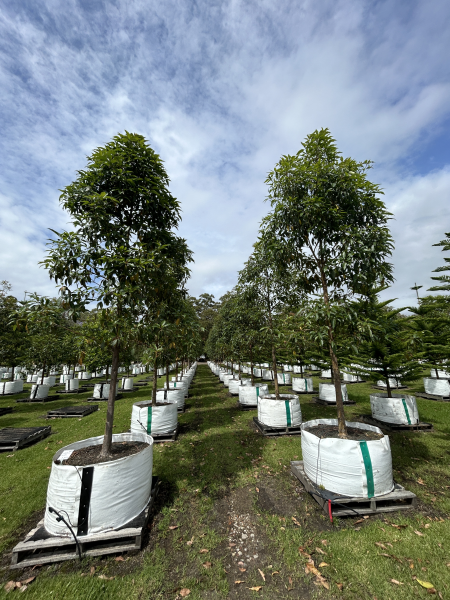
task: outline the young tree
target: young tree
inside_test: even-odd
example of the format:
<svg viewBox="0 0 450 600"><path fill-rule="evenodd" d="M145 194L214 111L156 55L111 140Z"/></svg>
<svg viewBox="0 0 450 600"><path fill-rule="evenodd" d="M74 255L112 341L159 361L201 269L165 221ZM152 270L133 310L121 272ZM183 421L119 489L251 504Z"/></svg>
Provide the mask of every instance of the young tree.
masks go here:
<svg viewBox="0 0 450 600"><path fill-rule="evenodd" d="M15 367L24 363L28 344L28 335L22 330L14 328L14 318L19 307L17 299L9 293L11 290L11 285L3 280L0 284L0 364L12 368L11 380L14 380L14 375Z"/></svg>
<svg viewBox="0 0 450 600"><path fill-rule="evenodd" d="M175 270L179 276L178 284L183 285L188 275L187 263L192 258L185 241L174 233L180 219L180 203L168 192L169 179L160 158L147 143L143 136L126 132L115 136L111 142L96 149L88 159L88 168L78 172L78 178L63 190L60 199L62 206L72 215L74 231L54 232L58 238L52 241L44 264L55 281L62 284L61 292L68 301L96 302L99 312L110 308L112 319L105 320L110 326L111 351L111 382L104 439L101 453L105 458L111 455L115 394L121 347L124 335L135 328L152 303L162 301L173 292L173 279L167 274Z"/></svg>
<svg viewBox="0 0 450 600"><path fill-rule="evenodd" d="M325 308L325 321L327 328L328 346L336 391L337 414L339 423L339 436L346 437L345 417L339 378L339 364L335 345L333 324L330 311L333 302L368 292L376 282L388 282L392 280L392 266L385 260L392 253L393 243L387 225L390 214L383 203L377 196L382 193L379 186L367 180L367 172L371 165L370 161L358 162L350 158L342 158L332 137L326 128L307 136L302 148L295 156L284 156L268 176L269 196L273 210L263 222L263 234L268 243L277 243L280 248L276 255L278 263L290 266L298 272L301 291L321 294Z"/></svg>
<svg viewBox="0 0 450 600"><path fill-rule="evenodd" d="M432 287L427 291L439 291L450 292L450 275L438 275L440 276L431 277L431 279L440 282L440 284ZM442 251L446 252L450 251L450 232L445 233L446 238L438 243L433 245L435 246L442 247ZM444 258L445 265L434 270L433 272L443 273L450 270L450 260L449 256Z"/></svg>

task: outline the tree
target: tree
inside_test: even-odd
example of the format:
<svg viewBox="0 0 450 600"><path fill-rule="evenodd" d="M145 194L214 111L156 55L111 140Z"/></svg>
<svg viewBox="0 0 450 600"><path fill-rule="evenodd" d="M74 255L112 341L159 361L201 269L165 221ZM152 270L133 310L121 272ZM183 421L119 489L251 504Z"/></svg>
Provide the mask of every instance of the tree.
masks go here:
<svg viewBox="0 0 450 600"><path fill-rule="evenodd" d="M24 363L27 347L28 338L25 331L14 328L14 318L19 307L17 299L9 293L11 290L11 285L3 280L0 284L0 364L12 368L11 379L13 381L15 367Z"/></svg>
<svg viewBox="0 0 450 600"><path fill-rule="evenodd" d="M58 239L51 240L48 255L44 262L49 271L50 277L60 284L63 297L73 305L96 301L98 311L110 310L107 320L111 342L111 381L104 438L101 455L110 457L113 426L115 394L121 345L128 331L134 330L138 333L144 329L138 326L150 307L164 300L173 292L174 286L183 286L188 276L187 263L193 259L185 241L174 234L180 219L180 205L168 190L169 179L160 158L147 143L143 136L126 132L115 136L111 142L96 149L88 159L88 168L78 172L77 179L61 191L60 202L73 218L73 231L54 232Z"/></svg>
<svg viewBox="0 0 450 600"><path fill-rule="evenodd" d="M450 292L450 275L438 275L440 276L431 277L432 280L439 281L441 284L432 287L427 291L443 291ZM433 245L434 246L442 247L442 252L450 251L450 232L445 233L446 238L438 243ZM446 257L444 259L445 265L434 270L433 272L438 272L442 273L446 271L450 271L450 258Z"/></svg>
<svg viewBox="0 0 450 600"><path fill-rule="evenodd" d="M339 436L346 437L345 417L339 378L339 366L334 337L334 330L331 314L331 307L334 301L350 298L356 294L365 295L376 282L388 282L392 280L392 267L385 259L392 254L393 244L387 225L390 216L384 204L377 196L382 193L379 186L367 180L367 172L371 165L370 161L357 162L351 158L343 158L328 130L322 129L307 136L301 150L294 156L283 156L268 177L269 197L273 211L263 220L263 234L268 243L277 243L280 249L275 255L279 264L289 265L298 272L300 291L315 294L320 292L324 304L330 359L336 391L337 414L339 423Z"/></svg>
<svg viewBox="0 0 450 600"><path fill-rule="evenodd" d="M220 302L216 302L214 299L214 295L203 293L198 298L192 297L190 299L193 305L199 320L200 326L202 328L201 337L204 347L205 345L218 313L220 306ZM203 353L204 349L202 349Z"/></svg>

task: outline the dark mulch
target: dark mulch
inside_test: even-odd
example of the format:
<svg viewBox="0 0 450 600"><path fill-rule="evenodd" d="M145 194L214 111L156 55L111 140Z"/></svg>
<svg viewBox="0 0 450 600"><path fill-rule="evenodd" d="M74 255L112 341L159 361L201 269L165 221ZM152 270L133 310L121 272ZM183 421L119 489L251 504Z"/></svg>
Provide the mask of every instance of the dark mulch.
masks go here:
<svg viewBox="0 0 450 600"><path fill-rule="evenodd" d="M384 434L380 434L375 432L352 427L347 427L347 439L355 441L363 441L378 440L384 437ZM306 429L321 439L328 438L339 438L338 425L329 425L321 424L316 426Z"/></svg>
<svg viewBox="0 0 450 600"><path fill-rule="evenodd" d="M111 451L111 456L107 458L100 456L102 445L96 445L88 446L78 450L75 450L69 458L64 463L68 465L79 466L85 466L93 464L98 464L115 460L138 453L148 446L148 443L138 442L118 442L112 444Z"/></svg>

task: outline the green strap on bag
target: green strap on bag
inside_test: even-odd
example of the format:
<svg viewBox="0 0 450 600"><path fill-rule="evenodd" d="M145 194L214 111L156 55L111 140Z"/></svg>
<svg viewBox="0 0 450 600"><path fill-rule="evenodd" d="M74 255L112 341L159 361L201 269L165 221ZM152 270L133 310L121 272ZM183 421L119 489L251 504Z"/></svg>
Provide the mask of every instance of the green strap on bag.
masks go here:
<svg viewBox="0 0 450 600"><path fill-rule="evenodd" d="M407 419L409 425L413 424L411 422L411 421L408 409L406 402L406 399L402 398L402 401L404 409Z"/></svg>
<svg viewBox="0 0 450 600"><path fill-rule="evenodd" d="M290 427L291 425L291 415L290 406L290 402L291 401L287 400L285 402L286 415L287 423L287 427Z"/></svg>
<svg viewBox="0 0 450 600"><path fill-rule="evenodd" d="M147 433L151 434L152 420L152 406L148 406L147 423Z"/></svg>
<svg viewBox="0 0 450 600"><path fill-rule="evenodd" d="M366 441L360 442L360 447L363 459L366 475L368 495L369 499L370 498L374 497L374 488L373 471L371 459L368 447Z"/></svg>
<svg viewBox="0 0 450 600"><path fill-rule="evenodd" d="M306 378L304 379L305 383L305 391L308 391L308 387L307 380Z"/></svg>

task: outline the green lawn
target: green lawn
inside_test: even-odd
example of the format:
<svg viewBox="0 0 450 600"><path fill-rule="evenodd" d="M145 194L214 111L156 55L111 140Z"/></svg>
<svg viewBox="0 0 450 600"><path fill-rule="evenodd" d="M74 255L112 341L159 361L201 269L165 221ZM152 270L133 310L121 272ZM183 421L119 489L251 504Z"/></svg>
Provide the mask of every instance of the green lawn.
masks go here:
<svg viewBox="0 0 450 600"><path fill-rule="evenodd" d="M421 420L434 423L435 432L390 434L396 480L419 496L418 508L405 513L387 513L358 522L353 518L330 521L289 472L289 460L301 459L300 437L266 438L256 433L250 424L257 411L242 412L206 365L200 365L190 390L187 412L179 416L181 433L176 443L155 446L154 471L163 481L151 527L142 552L116 557L58 564L21 572L8 570L11 548L35 525L45 505L46 489L53 451L71 442L103 433L106 406L101 403L100 411L81 419L51 420L52 436L27 449L0 455L0 548L3 553L0 574L0 598L6 595L3 589L8 580L22 581L36 575L24 593L30 598L93 599L175 599L183 587L190 590L189 598L364 598L391 599L429 596L417 580L431 582L443 598L450 598L450 483L449 450L450 404L418 399ZM17 405L11 397L0 399L0 406L14 406L15 413L0 417L0 426L30 426L47 423L40 417L53 407L80 404L91 394L70 395L49 404ZM129 430L132 402L150 397L150 385L116 402L116 432ZM368 383L348 386L350 397L358 403L345 409L349 420L370 412ZM335 416L335 409L313 404L309 396L301 396L303 419ZM315 575L304 573L308 554L314 560L329 590L316 581ZM419 381L412 391L423 389Z"/></svg>

